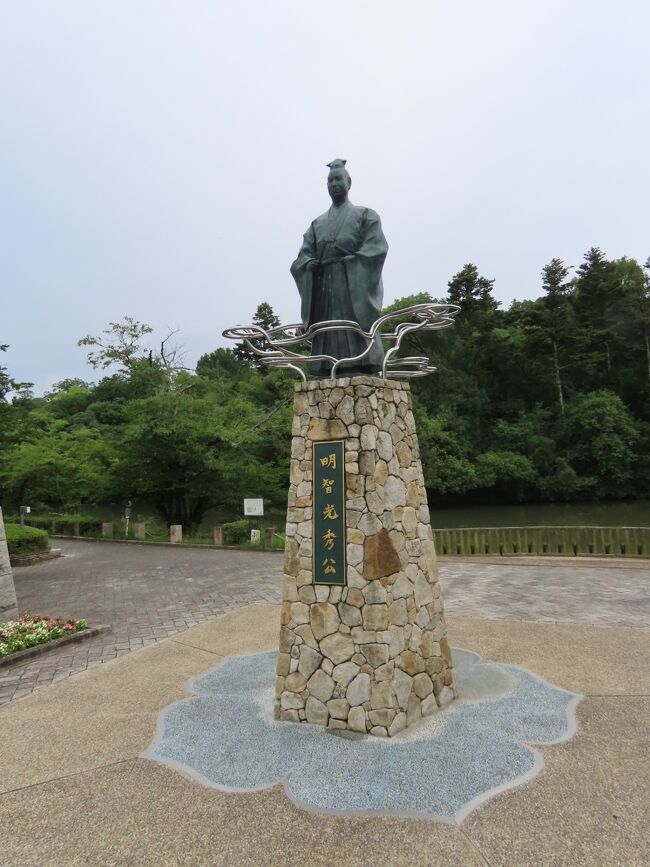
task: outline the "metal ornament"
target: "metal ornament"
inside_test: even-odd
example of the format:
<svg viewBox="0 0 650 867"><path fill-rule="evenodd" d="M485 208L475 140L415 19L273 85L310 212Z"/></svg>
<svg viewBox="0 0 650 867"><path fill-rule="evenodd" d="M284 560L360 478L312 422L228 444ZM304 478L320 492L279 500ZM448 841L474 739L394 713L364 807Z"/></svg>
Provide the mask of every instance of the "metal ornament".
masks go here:
<svg viewBox="0 0 650 867"><path fill-rule="evenodd" d="M378 335L384 345L385 351L380 377L384 379L395 379L419 377L433 373L436 369L425 356L398 357L398 353L403 339L408 335L418 331L435 331L451 326L460 308L456 305L427 302L414 305L383 315L373 323L369 331L364 331L358 323L351 320L330 320L316 323L307 328L302 324L280 325L267 330L258 325L237 326L223 330L224 337L244 343L258 358L261 363L270 368L279 368L291 370L299 375L303 381L308 380L309 365L330 364L330 380L355 374L344 369L352 367L369 354ZM310 355L312 342L316 335L337 330L352 331L366 341L366 349L354 357L336 358L330 355ZM395 323L390 331L381 330L390 323Z"/></svg>

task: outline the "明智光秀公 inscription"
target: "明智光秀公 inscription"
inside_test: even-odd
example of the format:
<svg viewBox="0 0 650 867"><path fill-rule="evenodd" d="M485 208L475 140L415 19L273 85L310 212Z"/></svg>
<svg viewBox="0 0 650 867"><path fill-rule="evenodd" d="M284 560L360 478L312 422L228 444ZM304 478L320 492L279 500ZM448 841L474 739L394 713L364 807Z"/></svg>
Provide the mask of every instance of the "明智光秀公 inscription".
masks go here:
<svg viewBox="0 0 650 867"><path fill-rule="evenodd" d="M314 442L313 447L313 573L315 584L345 584L346 564L345 559L346 547L344 451L344 441L329 441L327 442Z"/></svg>

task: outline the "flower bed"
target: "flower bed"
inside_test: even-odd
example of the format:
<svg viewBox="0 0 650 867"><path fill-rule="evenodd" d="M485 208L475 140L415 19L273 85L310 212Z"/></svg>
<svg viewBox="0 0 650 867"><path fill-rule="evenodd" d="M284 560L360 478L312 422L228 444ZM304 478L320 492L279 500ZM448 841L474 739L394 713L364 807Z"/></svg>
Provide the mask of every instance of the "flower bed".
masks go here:
<svg viewBox="0 0 650 867"><path fill-rule="evenodd" d="M0 657L45 643L62 637L80 632L87 629L87 620L81 619L76 621L37 615L31 615L26 612L16 621L10 621L0 626Z"/></svg>

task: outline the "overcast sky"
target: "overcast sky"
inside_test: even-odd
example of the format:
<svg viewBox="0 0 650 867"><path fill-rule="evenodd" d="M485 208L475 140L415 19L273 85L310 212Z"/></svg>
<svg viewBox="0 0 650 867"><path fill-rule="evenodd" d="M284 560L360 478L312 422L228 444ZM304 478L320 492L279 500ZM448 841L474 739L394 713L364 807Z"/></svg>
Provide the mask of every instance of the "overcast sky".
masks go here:
<svg viewBox="0 0 650 867"><path fill-rule="evenodd" d="M268 300L284 323L299 321L298 293L288 271L308 223L328 207L325 163L345 157L353 180L351 200L379 211L390 248L384 272L385 302L423 290L444 297L448 279L470 260L495 282L495 295L503 304L540 295L540 269L555 255L576 266L590 246L600 246L609 257L629 256L644 261L650 254L650 52L650 3L646 0L359 0L316 2L306 0L150 0L0 0L0 342L12 345L1 361L17 379L34 381L39 392L66 376L93 378L77 339L129 314L162 332L177 327L189 362L225 343L222 328L250 321L259 302Z"/></svg>

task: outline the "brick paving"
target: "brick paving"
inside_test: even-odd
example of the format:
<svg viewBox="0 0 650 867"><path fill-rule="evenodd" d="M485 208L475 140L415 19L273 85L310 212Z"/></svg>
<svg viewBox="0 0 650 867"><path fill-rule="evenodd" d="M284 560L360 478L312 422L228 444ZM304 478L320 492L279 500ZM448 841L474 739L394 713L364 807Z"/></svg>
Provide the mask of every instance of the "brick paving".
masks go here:
<svg viewBox="0 0 650 867"><path fill-rule="evenodd" d="M83 642L68 645L23 662L0 669L0 705L27 695L36 689L140 648L252 602L281 602L281 575L283 558L280 554L206 549L132 545L56 540L65 557L33 566L15 568L14 578L20 611L86 619L92 624L109 624L112 631Z"/></svg>
<svg viewBox="0 0 650 867"><path fill-rule="evenodd" d="M446 614L450 616L486 618L636 627L650 627L650 560L615 560L616 566L603 559L559 559L551 558L533 563L510 558L503 563L451 559L440 562L440 575Z"/></svg>
<svg viewBox="0 0 650 867"><path fill-rule="evenodd" d="M13 570L20 611L87 619L93 624L110 624L112 631L86 641L72 644L0 670L0 706L38 689L253 602L281 602L281 554L177 547L142 546L65 540L60 542L64 558ZM650 569L646 563L635 561L616 566L602 561L549 561L531 566L511 561L497 564L477 561L441 560L440 569L446 612L451 616L644 626L650 626Z"/></svg>

